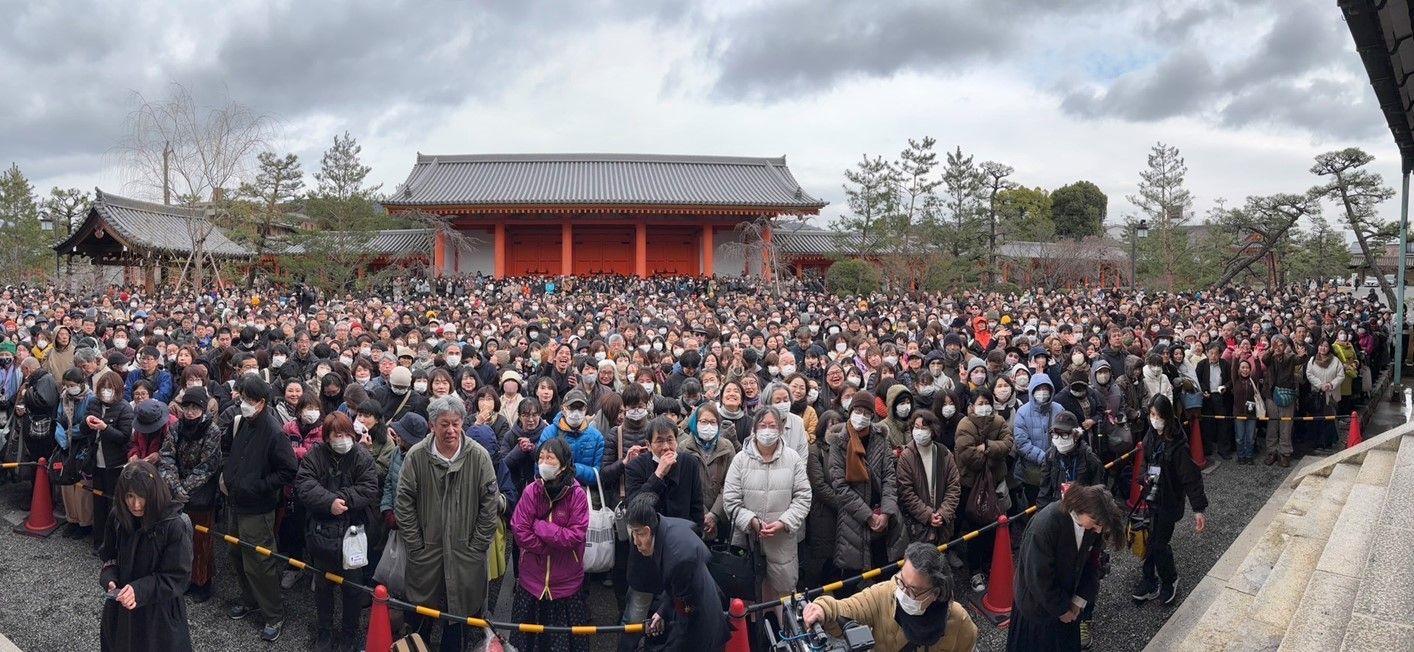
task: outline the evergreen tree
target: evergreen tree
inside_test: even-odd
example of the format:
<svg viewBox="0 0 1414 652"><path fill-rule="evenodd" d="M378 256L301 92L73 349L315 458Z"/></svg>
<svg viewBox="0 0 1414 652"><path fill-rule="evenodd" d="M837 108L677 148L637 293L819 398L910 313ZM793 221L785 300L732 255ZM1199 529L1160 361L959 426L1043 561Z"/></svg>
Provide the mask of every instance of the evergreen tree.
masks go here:
<svg viewBox="0 0 1414 652"><path fill-rule="evenodd" d="M1049 193L1042 187L1029 188L1021 186L1000 191L997 196L999 228L1006 240L1013 241L1048 242L1059 236L1057 226L1053 220L1053 205L1054 193Z"/></svg>
<svg viewBox="0 0 1414 652"><path fill-rule="evenodd" d="M313 175L318 185L314 194L322 198L341 200L358 199L373 200L381 186L364 187L364 181L371 171L371 167L363 165L360 158L361 147L347 131L341 136L335 135L332 147L323 154L320 170Z"/></svg>
<svg viewBox="0 0 1414 652"><path fill-rule="evenodd" d="M880 156L871 157L864 155L854 168L845 171L846 183L844 189L849 213L841 216L831 223L831 228L841 234L838 246L840 250L856 256L875 256L880 253L886 241L890 217L897 213L897 196L895 190L897 182L897 171Z"/></svg>
<svg viewBox="0 0 1414 652"><path fill-rule="evenodd" d="M962 148L958 147L952 152L948 153L942 177L944 186L943 205L948 218L939 225L938 241L944 246L955 260L976 260L982 239L982 219L984 182L972 155L963 155Z"/></svg>
<svg viewBox="0 0 1414 652"><path fill-rule="evenodd" d="M1147 160L1147 168L1140 173L1139 193L1127 197L1148 219L1150 228L1148 235L1141 244L1143 271L1154 271L1162 278L1166 288L1172 291L1179 282L1191 282L1189 247L1189 236L1181 227L1188 222L1194 199L1184 185L1187 168L1178 148L1160 142L1153 146Z"/></svg>
<svg viewBox="0 0 1414 652"><path fill-rule="evenodd" d="M996 262L996 252L998 243L999 217L999 194L1012 188L1015 184L1007 179L1014 171L1013 167L987 160L979 166L978 173L981 180L981 192L985 194L985 217L987 234L987 280L989 285L995 283L999 272Z"/></svg>
<svg viewBox="0 0 1414 652"><path fill-rule="evenodd" d="M272 224L284 215L286 204L299 196L304 187L303 171L298 156L294 154L287 154L283 157L268 151L258 154L258 171L254 181L242 184L239 191L240 196L253 202L253 209L256 218L253 222L257 228L253 236L257 261L267 252ZM251 265L247 278L247 285L253 284L256 265Z"/></svg>
<svg viewBox="0 0 1414 652"><path fill-rule="evenodd" d="M1382 176L1364 168L1375 158L1359 148L1348 148L1318 155L1310 172L1328 178L1327 183L1312 190L1322 198L1336 201L1343 215L1345 223L1355 234L1365 266L1376 278L1389 305L1395 305L1396 297L1395 291L1376 258L1380 250L1397 236L1398 224L1379 217L1378 206L1394 196L1394 190L1383 183Z"/></svg>
<svg viewBox="0 0 1414 652"><path fill-rule="evenodd" d="M1053 206L1052 214L1056 235L1067 238L1080 238L1104 235L1104 222L1107 210L1107 197L1093 182L1081 180L1055 189L1050 195Z"/></svg>
<svg viewBox="0 0 1414 652"><path fill-rule="evenodd" d="M89 210L91 202L91 197L88 193L77 188L70 188L64 189L56 186L51 188L50 195L43 203L43 210L53 222L57 230L61 229L65 236L72 234L74 228L78 227Z"/></svg>
<svg viewBox="0 0 1414 652"><path fill-rule="evenodd" d="M5 243L0 249L0 278L14 279L32 277L43 273L45 263L49 260L51 239L45 232L41 223L39 208L32 185L15 163L0 176L0 242Z"/></svg>

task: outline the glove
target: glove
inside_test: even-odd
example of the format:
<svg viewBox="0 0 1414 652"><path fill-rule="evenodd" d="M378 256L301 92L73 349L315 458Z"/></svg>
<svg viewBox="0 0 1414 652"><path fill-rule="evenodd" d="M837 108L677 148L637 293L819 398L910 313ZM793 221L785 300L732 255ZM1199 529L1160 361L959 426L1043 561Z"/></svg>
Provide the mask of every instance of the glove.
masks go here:
<svg viewBox="0 0 1414 652"><path fill-rule="evenodd" d="M383 521L387 529L392 530L398 529L396 518L392 510L384 510L382 513Z"/></svg>

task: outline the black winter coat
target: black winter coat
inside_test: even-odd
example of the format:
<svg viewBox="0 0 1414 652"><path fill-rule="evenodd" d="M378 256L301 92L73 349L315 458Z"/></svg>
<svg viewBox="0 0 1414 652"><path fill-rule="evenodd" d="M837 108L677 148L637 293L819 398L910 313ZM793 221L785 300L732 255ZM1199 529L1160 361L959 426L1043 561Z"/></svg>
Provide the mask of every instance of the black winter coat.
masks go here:
<svg viewBox="0 0 1414 652"><path fill-rule="evenodd" d="M351 525L365 525L370 522L372 514L377 509L381 495L376 466L370 453L362 446L356 444L349 452L341 455L334 452L327 440L311 449L300 463L295 482L295 495L305 508L310 520L309 529L323 536L334 536L341 539L344 531ZM348 510L340 515L332 515L331 508L335 498L343 498ZM307 547L312 550L318 550L320 546L310 540ZM317 538L307 532L307 537Z"/></svg>
<svg viewBox="0 0 1414 652"><path fill-rule="evenodd" d="M178 503L172 503L156 523L133 532L124 532L116 515L109 515L101 556L105 561L99 577L100 588L106 592L110 581L119 589L131 585L134 591L137 607L130 611L114 600L104 600L101 619L101 649L107 651L192 650L184 593L189 583L192 564L192 525Z"/></svg>
<svg viewBox="0 0 1414 652"><path fill-rule="evenodd" d="M1147 475L1147 468L1158 464L1161 470L1158 481L1159 489L1154 505L1154 517L1174 521L1181 519L1184 513L1184 502L1185 496L1195 512L1204 512L1208 506L1201 471L1192 460L1187 438L1180 435L1166 441L1160 439L1157 432L1150 427L1144 439L1144 465Z"/></svg>
<svg viewBox="0 0 1414 652"><path fill-rule="evenodd" d="M87 419L80 420L80 433L93 447L92 464L96 467L100 447L107 468L116 469L127 462L127 450L131 441L134 412L132 406L118 396L112 404L106 404L96 399L89 404L87 416L94 416L107 424L107 428L97 433L87 425Z"/></svg>
<svg viewBox="0 0 1414 652"><path fill-rule="evenodd" d="M1077 440L1076 446L1069 454L1061 455L1053 445L1048 452L1042 466L1042 480L1036 503L1043 507L1049 503L1059 501L1062 496L1062 484L1069 482L1075 485L1102 485L1106 483L1107 478L1103 463L1084 440Z"/></svg>
<svg viewBox="0 0 1414 652"><path fill-rule="evenodd" d="M1057 502L1040 509L1025 530L1020 547L1019 561L1014 581L1015 607L1025 619L1034 623L1053 623L1058 627L1064 626L1058 619L1071 608L1072 598L1077 595L1091 603L1096 597L1099 578L1098 568L1090 560L1095 550L1103 546L1103 539L1096 533L1086 530L1077 549L1073 519ZM1015 649L1040 649L1023 645Z"/></svg>
<svg viewBox="0 0 1414 652"><path fill-rule="evenodd" d="M284 433L269 405L251 418L242 417L232 422L231 427L223 437L223 449L228 450L221 477L224 481L228 507L238 514L261 514L274 510L279 504L283 487L294 480L297 470L297 464L289 439Z"/></svg>
<svg viewBox="0 0 1414 652"><path fill-rule="evenodd" d="M654 549L650 561L662 579L662 590L655 600L653 610L665 620L666 628L662 637L649 637L644 644L649 650L720 650L728 638L728 623L724 613L719 590L708 569L709 551L694 529L695 524L682 519L662 517L654 534ZM636 548L631 547L631 555L641 558Z"/></svg>

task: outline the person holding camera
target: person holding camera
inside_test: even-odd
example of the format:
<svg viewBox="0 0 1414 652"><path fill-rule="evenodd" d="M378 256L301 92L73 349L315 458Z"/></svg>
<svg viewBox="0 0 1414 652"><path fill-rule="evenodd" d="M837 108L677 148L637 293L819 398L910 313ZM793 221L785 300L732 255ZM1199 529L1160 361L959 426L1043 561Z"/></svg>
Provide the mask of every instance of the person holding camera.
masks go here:
<svg viewBox="0 0 1414 652"><path fill-rule="evenodd" d="M1145 489L1144 499L1148 507L1150 520L1149 535L1141 578L1131 597L1139 604L1158 597L1163 604L1171 604L1176 598L1177 571L1170 543L1176 523L1183 517L1185 496L1195 513L1195 531L1201 533L1207 524L1204 513L1208 505L1200 469L1192 460L1187 439L1179 425L1171 402L1166 396L1158 395L1151 401L1149 413L1150 426L1143 443L1146 468L1143 473Z"/></svg>
<svg viewBox="0 0 1414 652"><path fill-rule="evenodd" d="M879 582L848 598L820 597L804 607L801 616L807 629L820 624L830 636L841 636L838 620L849 619L871 628L876 650L923 650L929 652L967 652L974 649L977 638L977 627L963 607L952 599L952 576L946 557L933 545L916 541L907 547L902 567L891 582Z"/></svg>

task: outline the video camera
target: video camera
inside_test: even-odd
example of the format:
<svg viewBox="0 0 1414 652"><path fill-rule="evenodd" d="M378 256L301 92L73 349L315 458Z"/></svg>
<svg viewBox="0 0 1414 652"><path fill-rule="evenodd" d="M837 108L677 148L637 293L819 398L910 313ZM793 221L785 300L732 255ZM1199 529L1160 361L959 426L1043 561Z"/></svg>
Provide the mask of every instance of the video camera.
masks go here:
<svg viewBox="0 0 1414 652"><path fill-rule="evenodd" d="M841 637L832 637L825 633L819 623L807 630L803 622L803 609L809 603L797 597L782 604L781 618L778 625L772 617L763 619L768 644L767 649L773 652L859 652L873 650L874 638L871 628L848 619L840 619Z"/></svg>

